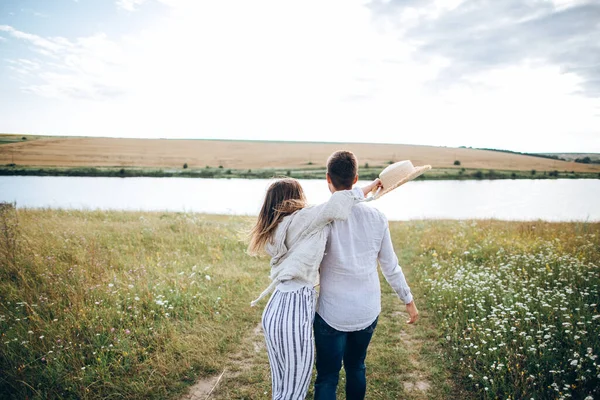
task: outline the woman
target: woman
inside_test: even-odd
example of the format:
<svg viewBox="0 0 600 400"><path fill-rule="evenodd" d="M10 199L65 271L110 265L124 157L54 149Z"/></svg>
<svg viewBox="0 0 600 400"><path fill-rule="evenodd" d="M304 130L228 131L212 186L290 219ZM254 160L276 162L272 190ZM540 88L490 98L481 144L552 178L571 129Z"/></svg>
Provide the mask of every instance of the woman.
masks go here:
<svg viewBox="0 0 600 400"><path fill-rule="evenodd" d="M269 187L256 224L252 229L248 252L255 255L264 251L271 256L271 284L252 305L275 289L263 313L262 324L265 336L271 371L273 399L305 399L309 385L314 358L312 322L315 314L316 294L314 287L318 277L318 268L323 257L330 221L347 219L353 206L364 199L369 192L380 186L379 178L363 188L335 192L327 202L318 206L306 208L306 199L301 186L296 179L286 178L275 182Z"/></svg>

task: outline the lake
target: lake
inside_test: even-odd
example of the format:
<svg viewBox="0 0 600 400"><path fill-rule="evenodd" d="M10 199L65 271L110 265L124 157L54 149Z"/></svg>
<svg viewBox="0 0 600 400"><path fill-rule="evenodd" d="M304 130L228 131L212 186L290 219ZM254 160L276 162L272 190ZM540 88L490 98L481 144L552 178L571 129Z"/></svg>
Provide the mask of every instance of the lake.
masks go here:
<svg viewBox="0 0 600 400"><path fill-rule="evenodd" d="M167 178L50 177L20 176L2 176L0 180L0 202L17 202L17 207L42 208L160 211L183 211L216 214L257 215L266 190L271 180ZM430 219L480 219L493 218L507 220L600 221L600 180L580 179L559 179L555 180L492 180L470 181L418 181L410 182L377 200L367 204L379 209L391 220ZM310 203L315 204L326 201L330 195L325 180L300 180Z"/></svg>

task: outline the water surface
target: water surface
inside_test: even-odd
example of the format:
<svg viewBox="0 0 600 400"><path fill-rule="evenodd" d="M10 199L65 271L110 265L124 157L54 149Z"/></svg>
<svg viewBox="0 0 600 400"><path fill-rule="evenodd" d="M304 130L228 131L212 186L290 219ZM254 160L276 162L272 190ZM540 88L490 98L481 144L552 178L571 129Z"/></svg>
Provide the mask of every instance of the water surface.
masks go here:
<svg viewBox="0 0 600 400"><path fill-rule="evenodd" d="M0 201L17 202L17 207L45 208L123 210L160 211L188 211L217 214L254 215L258 213L265 191L272 180L165 178L61 177L6 176L0 178ZM410 182L377 200L368 204L381 210L391 220L430 219L471 219L494 218L507 220L600 221L600 180L580 179L549 180L416 181ZM314 204L326 201L330 195L324 180L301 180L309 201Z"/></svg>

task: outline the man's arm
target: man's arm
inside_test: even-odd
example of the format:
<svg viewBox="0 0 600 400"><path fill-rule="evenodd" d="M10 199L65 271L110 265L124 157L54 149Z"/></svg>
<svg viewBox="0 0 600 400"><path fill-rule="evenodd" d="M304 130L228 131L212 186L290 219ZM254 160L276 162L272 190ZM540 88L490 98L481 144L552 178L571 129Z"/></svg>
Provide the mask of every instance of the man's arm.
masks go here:
<svg viewBox="0 0 600 400"><path fill-rule="evenodd" d="M386 226L380 250L378 256L378 260L384 276L390 285L395 291L399 297L405 304L410 317L409 324L414 323L418 317L418 311L414 302L413 297L403 272L398 263L398 260L393 248L389 228L386 220Z"/></svg>

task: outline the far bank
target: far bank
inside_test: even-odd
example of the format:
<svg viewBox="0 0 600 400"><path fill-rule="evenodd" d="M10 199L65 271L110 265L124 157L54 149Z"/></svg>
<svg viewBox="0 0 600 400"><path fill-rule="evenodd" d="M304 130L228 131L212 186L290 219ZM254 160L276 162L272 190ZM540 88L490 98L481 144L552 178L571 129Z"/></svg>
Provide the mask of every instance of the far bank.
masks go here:
<svg viewBox="0 0 600 400"><path fill-rule="evenodd" d="M267 179L285 176L300 179L322 179L325 175L325 168L272 168L250 169L235 169L219 167L191 168L152 168L130 167L40 167L9 164L0 168L0 176L68 176L91 177L161 177L214 178L230 179L234 178L253 179ZM566 170L538 171L534 169L523 171L467 168L433 168L432 170L420 176L418 180L458 180L533 179L600 179L600 173L571 171ZM359 167L359 174L361 179L375 179L378 175L387 165L366 165Z"/></svg>

